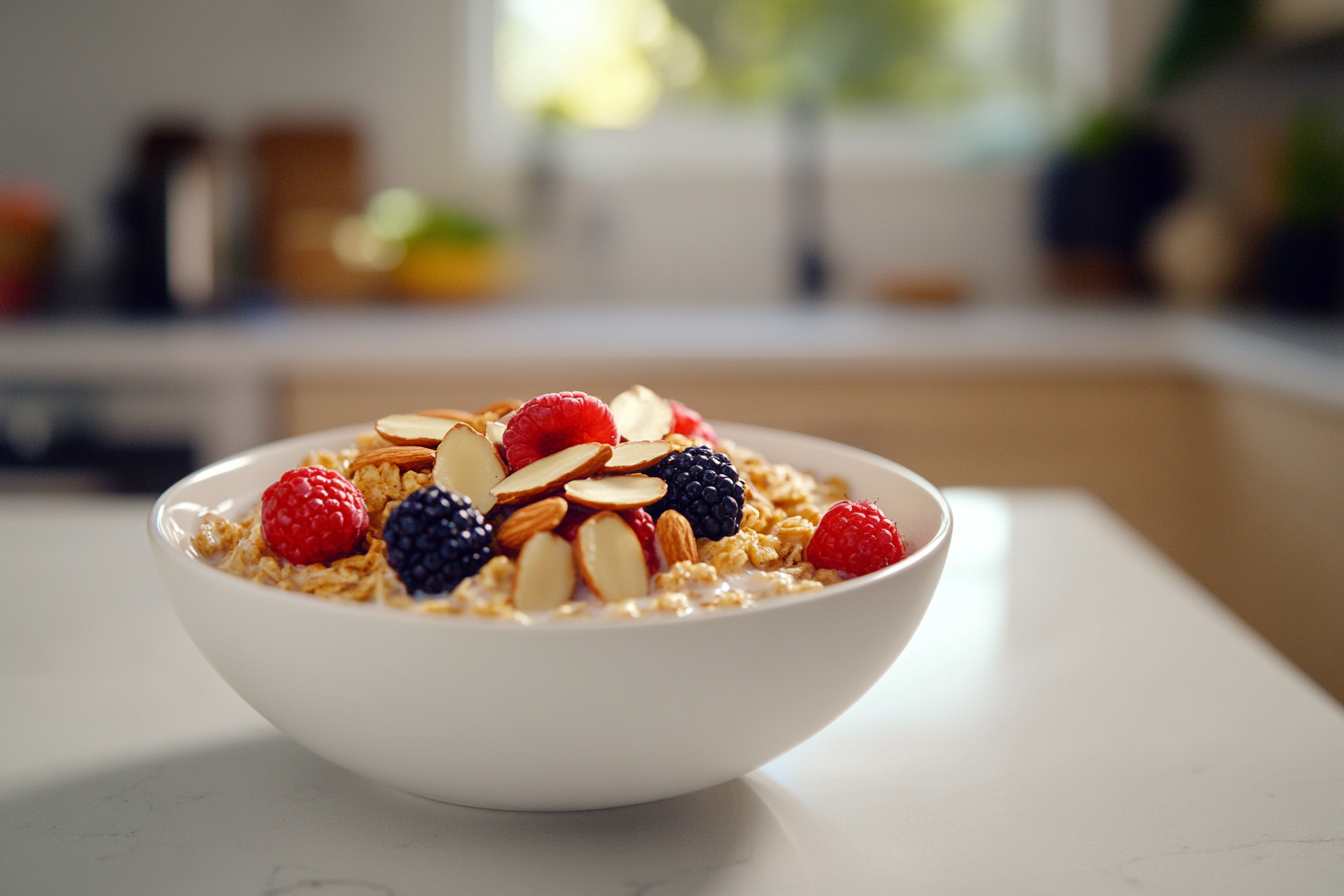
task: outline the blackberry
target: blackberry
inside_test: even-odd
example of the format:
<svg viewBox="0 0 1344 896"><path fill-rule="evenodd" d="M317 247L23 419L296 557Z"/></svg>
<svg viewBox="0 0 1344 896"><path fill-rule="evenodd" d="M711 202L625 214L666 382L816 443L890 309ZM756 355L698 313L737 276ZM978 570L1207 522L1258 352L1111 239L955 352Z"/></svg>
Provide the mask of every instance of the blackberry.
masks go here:
<svg viewBox="0 0 1344 896"><path fill-rule="evenodd" d="M412 595L428 595L448 592L461 581L477 572L492 555L493 530L467 497L433 486L414 491L391 512L384 528L388 562Z"/></svg>
<svg viewBox="0 0 1344 896"><path fill-rule="evenodd" d="M744 485L728 457L705 446L694 446L666 458L647 472L666 481L668 488L666 496L649 510L656 517L666 510L675 509L688 519L696 536L715 540L735 534L741 526L744 497Z"/></svg>

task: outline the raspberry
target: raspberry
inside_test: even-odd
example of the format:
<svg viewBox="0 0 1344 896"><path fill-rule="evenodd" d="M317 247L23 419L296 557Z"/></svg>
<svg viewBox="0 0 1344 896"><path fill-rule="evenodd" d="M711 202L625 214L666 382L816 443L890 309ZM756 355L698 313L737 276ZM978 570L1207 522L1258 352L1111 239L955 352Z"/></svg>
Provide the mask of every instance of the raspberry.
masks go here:
<svg viewBox="0 0 1344 896"><path fill-rule="evenodd" d="M644 509L623 510L620 515L630 526L638 537L644 552L647 567L651 575L657 573L660 567L656 547L656 525L652 516Z"/></svg>
<svg viewBox="0 0 1344 896"><path fill-rule="evenodd" d="M335 471L318 466L308 466L287 471L263 493L261 506L263 536L273 551L288 562L298 565L327 562L352 553L367 532L369 520L364 497L355 485Z"/></svg>
<svg viewBox="0 0 1344 896"><path fill-rule="evenodd" d="M700 441L717 444L717 434L711 425L706 422L698 412L675 400L668 401L673 411L673 427L672 432Z"/></svg>
<svg viewBox="0 0 1344 896"><path fill-rule="evenodd" d="M817 567L837 570L855 575L863 575L893 564L904 558L906 552L895 524L872 502L841 501L830 508L820 521L806 550L806 560Z"/></svg>
<svg viewBox="0 0 1344 896"><path fill-rule="evenodd" d="M392 510L384 529L388 561L408 591L414 595L443 593L449 591L465 578L477 572L492 555L493 530L467 497L431 485L413 492Z"/></svg>
<svg viewBox="0 0 1344 896"><path fill-rule="evenodd" d="M515 470L573 445L590 442L616 444L617 432L614 418L605 403L584 392L561 392L541 395L526 402L511 417L502 439L506 458L511 469Z"/></svg>
<svg viewBox="0 0 1344 896"><path fill-rule="evenodd" d="M735 534L739 530L743 512L744 486L735 468L726 456L704 446L693 446L681 452L672 454L647 472L665 480L668 485L667 495L649 510L656 517L666 510L675 509L688 519L696 536L715 540Z"/></svg>

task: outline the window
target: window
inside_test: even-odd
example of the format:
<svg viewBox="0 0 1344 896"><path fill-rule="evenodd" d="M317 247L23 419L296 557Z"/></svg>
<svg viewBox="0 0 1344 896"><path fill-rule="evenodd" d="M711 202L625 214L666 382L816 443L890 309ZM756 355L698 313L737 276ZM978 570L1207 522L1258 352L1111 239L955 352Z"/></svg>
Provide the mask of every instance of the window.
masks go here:
<svg viewBox="0 0 1344 896"><path fill-rule="evenodd" d="M1040 142L1055 116L1077 104L1105 68L1102 0L570 0L476 0L471 18L472 143L483 158L512 162L524 157L536 133L564 133L571 165L596 169L668 159L758 162L781 151L780 128L791 112L822 117L828 152L846 160L1008 155Z"/></svg>

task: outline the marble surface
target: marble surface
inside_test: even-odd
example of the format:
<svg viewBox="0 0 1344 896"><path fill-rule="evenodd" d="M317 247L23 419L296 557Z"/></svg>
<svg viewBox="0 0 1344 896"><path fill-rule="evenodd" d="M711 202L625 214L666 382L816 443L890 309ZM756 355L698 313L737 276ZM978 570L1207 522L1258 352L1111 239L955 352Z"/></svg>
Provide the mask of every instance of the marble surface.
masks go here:
<svg viewBox="0 0 1344 896"><path fill-rule="evenodd" d="M855 706L815 738L742 780L679 799L599 813L532 815L461 809L391 792L317 759L275 732L216 677L177 626L147 557L141 502L0 500L0 544L5 568L0 608L0 891L19 894L216 894L382 896L425 893L602 894L1004 893L1337 894L1344 891L1344 712L1089 497L1066 492L1014 493L962 490L952 494L959 527L945 580L922 627L891 671Z"/></svg>
<svg viewBox="0 0 1344 896"><path fill-rule="evenodd" d="M882 370L917 365L919 370L1057 366L1127 370L1177 369L1220 380L1266 388L1308 401L1344 409L1344 324L1276 322L1265 318L1205 315L1156 310L975 307L941 312L839 305L821 308L642 308L517 306L458 310L274 311L245 317L133 323L105 321L27 321L0 326L0 375L22 380L115 378L205 384L236 393L279 376L359 369L383 372L430 369L443 374L497 362L501 346L533 365L558 365L572 372L637 361L650 377L693 361L700 369L740 370L743 364L792 374L800 361L825 364L832 370Z"/></svg>

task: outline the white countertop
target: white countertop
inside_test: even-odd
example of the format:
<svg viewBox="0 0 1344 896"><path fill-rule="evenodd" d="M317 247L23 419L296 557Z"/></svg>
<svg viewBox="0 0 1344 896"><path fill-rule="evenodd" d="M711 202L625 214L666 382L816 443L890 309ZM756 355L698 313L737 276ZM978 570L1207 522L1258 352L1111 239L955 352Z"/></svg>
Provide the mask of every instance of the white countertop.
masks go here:
<svg viewBox="0 0 1344 896"><path fill-rule="evenodd" d="M0 325L0 377L139 378L153 382L250 382L293 373L320 373L327 370L477 370L505 355L532 366L556 364L571 372L597 369L617 361L648 366L650 378L663 366L736 367L745 363L794 371L799 363L825 363L828 369L946 368L1061 365L1125 369L1165 367L1262 387L1344 409L1344 327L1338 324L1286 323L1261 319L1194 315L1168 311L982 307L938 312L836 305L819 308L644 308L506 306L488 309L344 311L277 311L236 318L162 322L30 321Z"/></svg>
<svg viewBox="0 0 1344 896"><path fill-rule="evenodd" d="M27 894L336 894L606 894L1003 893L1336 894L1344 891L1344 712L1095 502L1077 493L953 492L958 531L944 582L923 625L891 671L854 707L814 738L744 779L691 796L633 808L580 814L530 815L460 809L393 793L313 757L275 732L216 677L177 626L149 562L141 502L0 502L5 572L0 610L0 891Z"/></svg>

